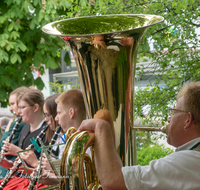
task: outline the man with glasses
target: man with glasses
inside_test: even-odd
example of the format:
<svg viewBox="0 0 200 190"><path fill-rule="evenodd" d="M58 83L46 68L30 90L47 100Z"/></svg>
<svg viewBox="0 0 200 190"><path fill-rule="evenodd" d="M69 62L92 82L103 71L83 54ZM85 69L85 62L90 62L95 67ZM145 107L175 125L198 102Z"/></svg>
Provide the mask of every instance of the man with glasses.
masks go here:
<svg viewBox="0 0 200 190"><path fill-rule="evenodd" d="M177 96L177 103L174 109L169 110L172 114L168 119L169 126L168 127L167 142L177 148L175 152L161 159L151 161L148 166L129 166L123 167L122 162L115 148L113 141L111 127L106 121L100 120L84 120L79 128L80 131L84 130L93 131L95 134L95 162L99 178L104 190L109 189L121 190L125 189L140 190L196 190L200 189L200 82L192 82L181 89Z"/></svg>

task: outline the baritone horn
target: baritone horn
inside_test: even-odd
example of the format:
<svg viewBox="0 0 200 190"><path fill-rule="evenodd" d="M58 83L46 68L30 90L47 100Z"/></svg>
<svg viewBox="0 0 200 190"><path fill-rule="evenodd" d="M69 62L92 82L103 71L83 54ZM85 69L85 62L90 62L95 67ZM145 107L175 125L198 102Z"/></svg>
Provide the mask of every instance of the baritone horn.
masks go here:
<svg viewBox="0 0 200 190"><path fill-rule="evenodd" d="M82 17L62 20L50 23L46 25L42 28L43 32L52 35L57 35L69 46L74 56L78 72L85 103L88 118L92 118L97 111L103 108L108 109L111 115L114 124L115 140L115 146L122 160L124 166L133 165L134 163L133 146L134 148L133 140L134 132L130 126L133 126L133 114L135 76L136 60L138 47L141 39L149 27L162 22L165 18L155 15L135 14L121 15L109 15ZM78 178L74 177L74 181L79 182ZM88 187L79 187L83 189Z"/></svg>
<svg viewBox="0 0 200 190"><path fill-rule="evenodd" d="M168 132L168 125L161 127L136 127L134 126L132 127L133 131L154 131L161 132L165 134L169 133Z"/></svg>

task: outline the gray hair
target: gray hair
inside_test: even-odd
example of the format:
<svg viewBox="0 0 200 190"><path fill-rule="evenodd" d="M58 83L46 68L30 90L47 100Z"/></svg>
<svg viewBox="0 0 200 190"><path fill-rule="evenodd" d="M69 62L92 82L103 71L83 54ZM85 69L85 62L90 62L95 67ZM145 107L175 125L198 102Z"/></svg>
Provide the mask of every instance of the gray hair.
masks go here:
<svg viewBox="0 0 200 190"><path fill-rule="evenodd" d="M1 120L1 127L3 125L7 125L9 123L10 119L6 117L2 117Z"/></svg>

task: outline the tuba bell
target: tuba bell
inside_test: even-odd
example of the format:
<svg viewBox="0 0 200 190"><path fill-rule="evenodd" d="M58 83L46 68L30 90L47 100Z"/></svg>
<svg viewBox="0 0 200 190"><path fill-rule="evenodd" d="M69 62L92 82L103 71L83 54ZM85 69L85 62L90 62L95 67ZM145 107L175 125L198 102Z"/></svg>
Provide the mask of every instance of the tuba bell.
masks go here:
<svg viewBox="0 0 200 190"><path fill-rule="evenodd" d="M43 32L52 35L57 35L70 47L75 59L85 103L88 118L93 118L96 112L101 109L108 109L114 124L115 142L116 149L121 157L124 166L133 165L136 155L133 154L133 137L135 134L131 126L133 126L133 114L135 73L137 52L140 40L150 26L157 24L163 21L163 17L155 15L135 14L131 14L123 15L110 15L96 16L82 17L62 20L50 23L46 25L42 28ZM74 179L80 185L80 189L87 189L75 176ZM65 153L65 154L66 157L61 159L64 160L71 156ZM65 184L61 189L68 189ZM70 173L73 174L74 170L72 169Z"/></svg>

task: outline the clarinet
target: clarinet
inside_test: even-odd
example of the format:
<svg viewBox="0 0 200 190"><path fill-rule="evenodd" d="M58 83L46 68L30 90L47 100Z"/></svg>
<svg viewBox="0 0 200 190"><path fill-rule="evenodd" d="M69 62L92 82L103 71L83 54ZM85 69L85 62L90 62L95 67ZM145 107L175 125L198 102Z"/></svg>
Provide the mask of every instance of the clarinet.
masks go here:
<svg viewBox="0 0 200 190"><path fill-rule="evenodd" d="M23 162L19 159L16 164L5 177L4 181L0 184L0 190L3 189L3 188L14 174L18 169L21 165L22 163ZM45 134L45 133L47 130L49 126L47 125L46 125L39 134L36 138L37 139L35 139L37 143L39 138L40 139L44 138ZM31 149L35 147L33 146L35 145L31 144L27 147L27 149Z"/></svg>
<svg viewBox="0 0 200 190"><path fill-rule="evenodd" d="M9 137L7 137L5 141L11 143L14 138L14 136L17 130L18 129L22 119L22 117L19 117L16 121L16 122L11 133ZM5 150L2 149L1 151L0 158L0 163L3 159L5 157L1 154L5 153Z"/></svg>
<svg viewBox="0 0 200 190"><path fill-rule="evenodd" d="M30 181L29 185L27 189L28 190L33 190L35 187L35 185L37 181L37 177L39 173L40 173L42 169L41 170L40 163L37 167L36 171L33 177L32 182ZM50 155L52 151L52 147L51 145L54 145L58 137L61 130L61 126L58 126L56 129L56 130L51 140L50 144L49 144L50 146L47 151L49 152Z"/></svg>

